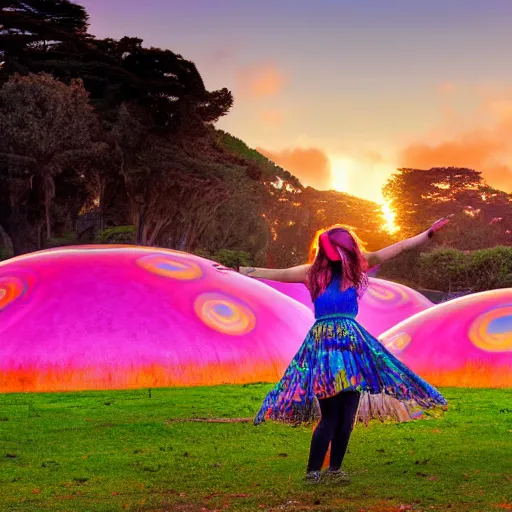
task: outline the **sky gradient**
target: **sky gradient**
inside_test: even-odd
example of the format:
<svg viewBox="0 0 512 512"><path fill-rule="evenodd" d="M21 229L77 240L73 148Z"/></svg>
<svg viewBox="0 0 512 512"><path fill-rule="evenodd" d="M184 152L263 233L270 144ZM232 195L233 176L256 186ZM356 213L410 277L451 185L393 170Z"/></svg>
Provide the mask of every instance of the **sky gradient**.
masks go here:
<svg viewBox="0 0 512 512"><path fill-rule="evenodd" d="M216 125L240 138L298 176L304 183L323 189L333 188L381 202L381 187L396 167L468 166L482 171L491 185L512 192L512 29L512 0L431 0L425 3L406 0L324 0L315 3L304 0L259 1L229 0L150 0L135 2L128 0L82 0L90 16L90 32L99 37L138 36L145 44L169 49L196 63L208 89L230 88L236 100L232 111Z"/></svg>

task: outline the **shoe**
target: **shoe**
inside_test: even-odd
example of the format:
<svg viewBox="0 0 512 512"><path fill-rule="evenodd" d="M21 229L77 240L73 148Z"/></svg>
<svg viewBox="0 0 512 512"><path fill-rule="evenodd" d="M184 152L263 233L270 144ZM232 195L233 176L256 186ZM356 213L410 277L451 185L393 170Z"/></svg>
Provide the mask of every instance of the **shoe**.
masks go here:
<svg viewBox="0 0 512 512"><path fill-rule="evenodd" d="M350 483L350 478L348 474L340 469L336 470L334 470L330 468L329 468L324 472L324 476L332 481L334 481L342 483Z"/></svg>
<svg viewBox="0 0 512 512"><path fill-rule="evenodd" d="M319 483L322 475L320 471L308 471L306 474L305 478L308 483Z"/></svg>

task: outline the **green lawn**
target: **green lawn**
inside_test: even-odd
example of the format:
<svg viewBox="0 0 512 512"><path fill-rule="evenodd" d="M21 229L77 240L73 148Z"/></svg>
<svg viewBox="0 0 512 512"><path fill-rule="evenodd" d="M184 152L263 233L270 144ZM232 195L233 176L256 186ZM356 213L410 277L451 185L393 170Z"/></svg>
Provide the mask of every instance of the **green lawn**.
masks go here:
<svg viewBox="0 0 512 512"><path fill-rule="evenodd" d="M132 510L150 511L275 510L295 511L302 510L366 512L409 510L420 511L487 512L512 510L512 390L443 389L451 407L444 417L404 424L374 424L369 427L356 426L345 464L354 481L349 485L308 485L303 480L311 433L309 429L266 423L256 428L250 423L210 423L175 421L202 417L248 418L255 414L270 385L206 388L166 389L148 390L47 394L0 394L0 511L99 511Z"/></svg>

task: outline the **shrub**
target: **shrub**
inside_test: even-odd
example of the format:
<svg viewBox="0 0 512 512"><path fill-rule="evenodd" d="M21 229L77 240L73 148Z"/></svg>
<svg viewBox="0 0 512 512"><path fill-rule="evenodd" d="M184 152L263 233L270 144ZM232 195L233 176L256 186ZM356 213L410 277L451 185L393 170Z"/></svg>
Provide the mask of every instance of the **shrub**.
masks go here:
<svg viewBox="0 0 512 512"><path fill-rule="evenodd" d="M212 255L203 249L198 249L193 253L196 255L217 262L226 267L235 268L238 266L249 266L253 265L252 257L248 252L222 249Z"/></svg>
<svg viewBox="0 0 512 512"><path fill-rule="evenodd" d="M5 248L0 247L0 261L3 261L8 259L12 256L9 255L9 251Z"/></svg>
<svg viewBox="0 0 512 512"><path fill-rule="evenodd" d="M378 277L386 278L408 285L414 283L418 283L420 279L420 269L419 260L422 252L418 249L408 251L404 252L397 257L383 264L379 270Z"/></svg>
<svg viewBox="0 0 512 512"><path fill-rule="evenodd" d="M69 246L75 245L79 245L83 242L77 240L75 233L65 233L60 236L56 236L49 239L45 241L44 246L45 249L48 249Z"/></svg>
<svg viewBox="0 0 512 512"><path fill-rule="evenodd" d="M447 249L443 248L434 250L420 255L418 262L419 278L417 281L420 286L430 289L444 291L448 292L468 288L468 281L467 270L467 261L469 257L464 252L453 249ZM469 287L471 289L472 283Z"/></svg>
<svg viewBox="0 0 512 512"><path fill-rule="evenodd" d="M494 248L481 250L473 252L468 259L467 264L467 272L468 280L472 282L474 291L479 291L507 287L512 285L512 247L499 246Z"/></svg>
<svg viewBox="0 0 512 512"><path fill-rule="evenodd" d="M97 242L103 244L130 244L134 243L135 233L135 227L132 225L128 225L126 226L120 226L110 227L103 230L97 234L96 239Z"/></svg>
<svg viewBox="0 0 512 512"><path fill-rule="evenodd" d="M212 259L218 262L227 267L234 268L237 266L251 266L253 263L250 254L244 251L238 251L222 249L218 251L213 255Z"/></svg>
<svg viewBox="0 0 512 512"><path fill-rule="evenodd" d="M383 265L380 276L412 286L451 293L455 292L466 291L476 292L499 288L512 287L512 247L504 246L467 252L449 248L441 248L428 252L414 254L413 252L404 254L394 260Z"/></svg>

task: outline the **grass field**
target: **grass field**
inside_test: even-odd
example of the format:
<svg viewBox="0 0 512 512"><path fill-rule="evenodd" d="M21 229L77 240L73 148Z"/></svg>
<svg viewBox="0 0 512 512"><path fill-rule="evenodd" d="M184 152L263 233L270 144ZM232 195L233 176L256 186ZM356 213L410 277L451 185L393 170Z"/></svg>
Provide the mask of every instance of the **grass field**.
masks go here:
<svg viewBox="0 0 512 512"><path fill-rule="evenodd" d="M0 394L0 511L105 511L126 510L149 511L275 510L296 511L302 510L359 512L406 511L501 512L512 509L512 390L443 389L451 407L444 417L403 424L377 424L355 427L344 468L353 476L351 485L306 484L303 480L311 433L310 429L267 423L255 428L251 423L211 423L182 421L193 418L249 418L255 414L270 385L202 388L43 394Z"/></svg>

